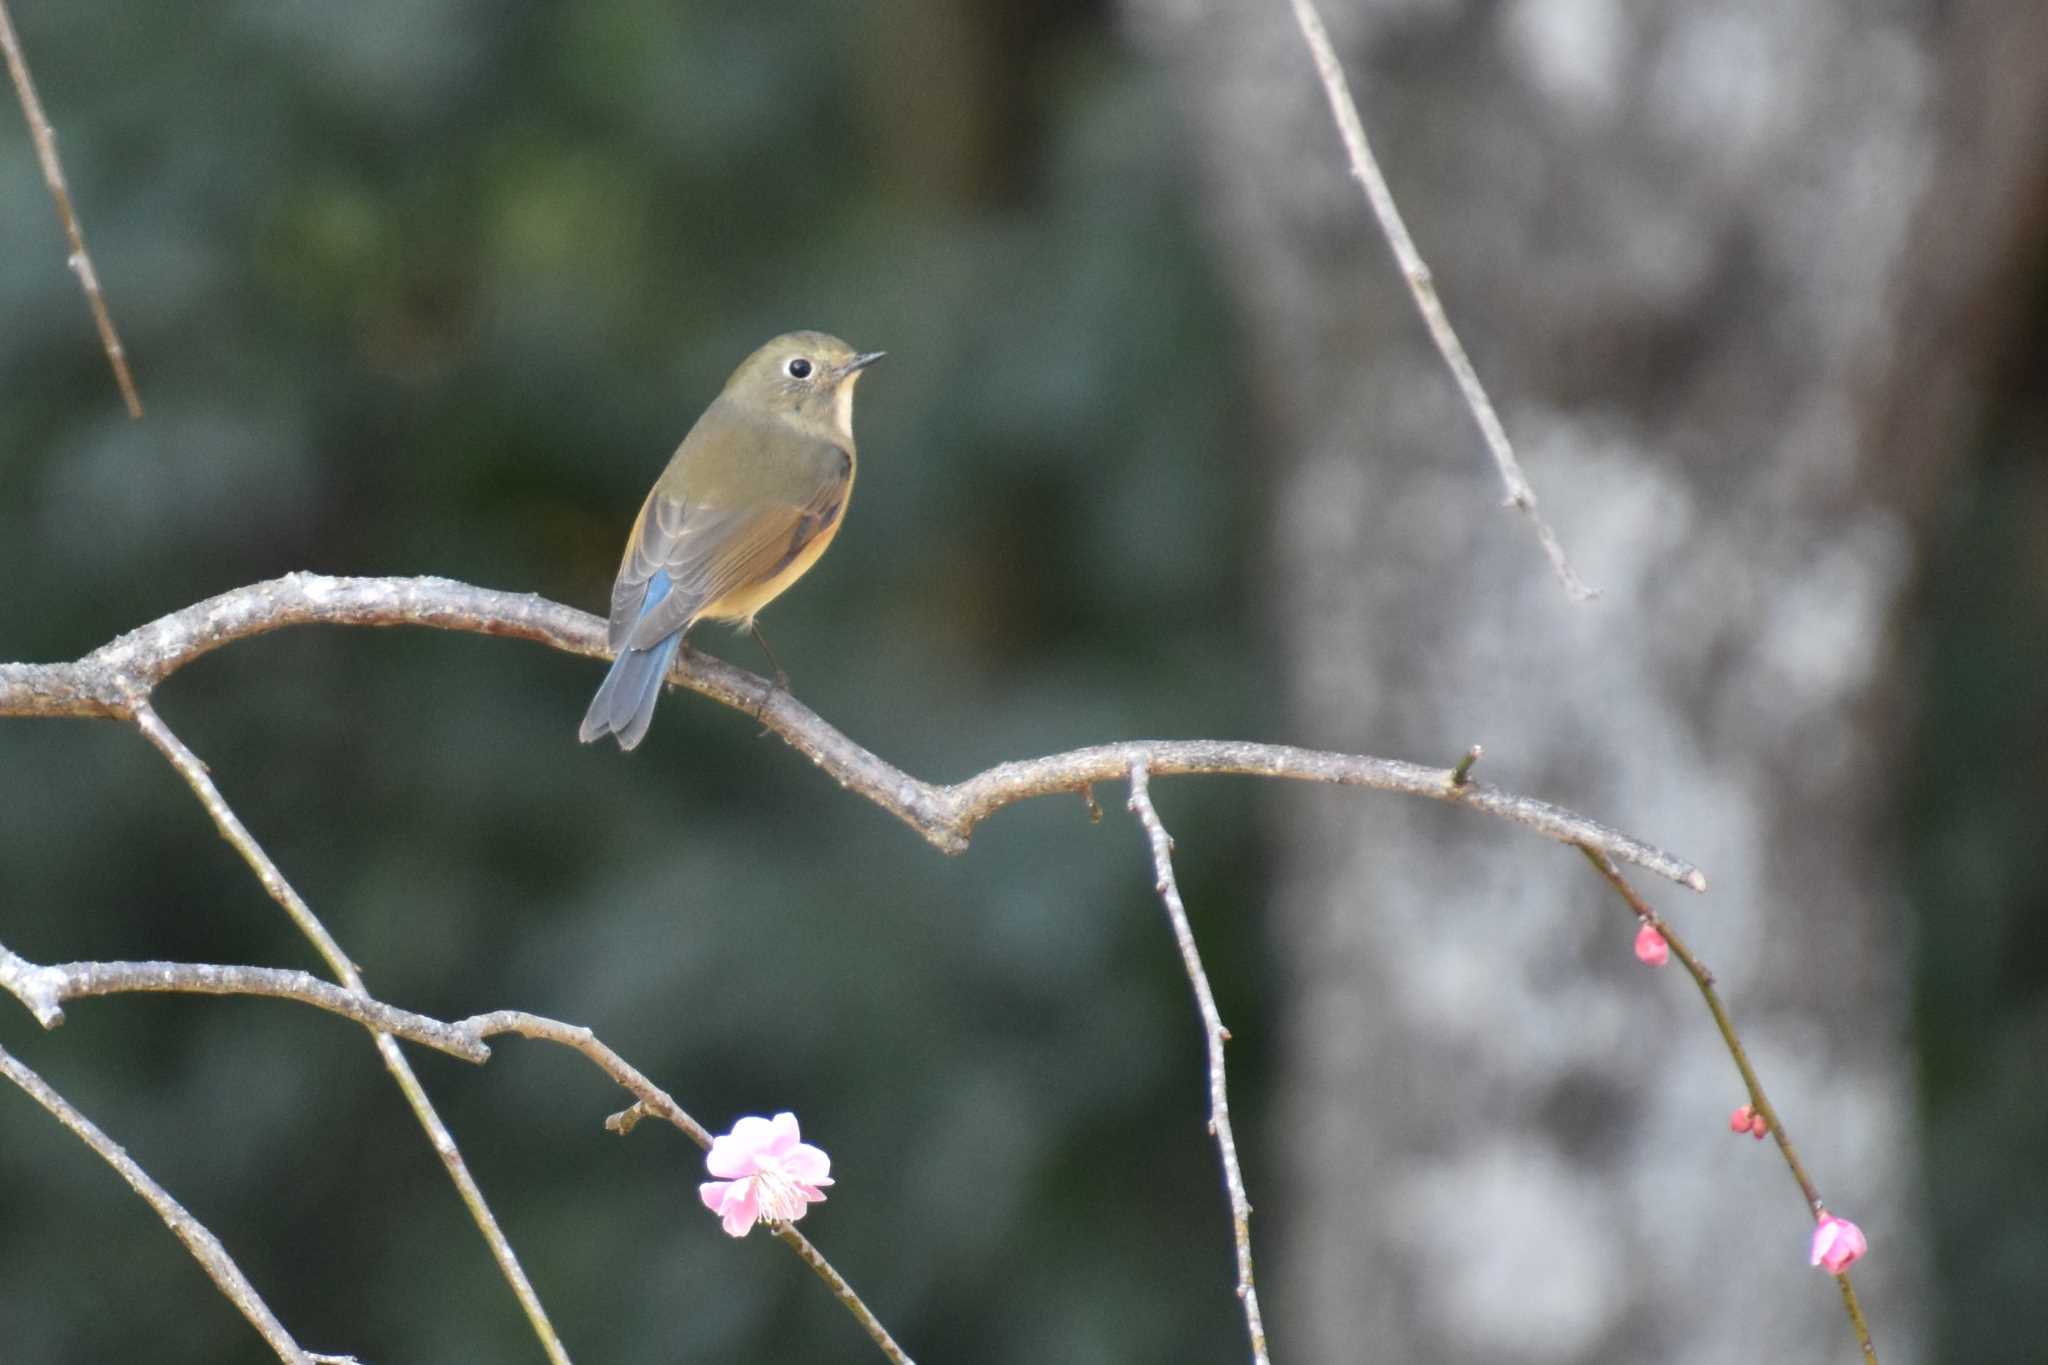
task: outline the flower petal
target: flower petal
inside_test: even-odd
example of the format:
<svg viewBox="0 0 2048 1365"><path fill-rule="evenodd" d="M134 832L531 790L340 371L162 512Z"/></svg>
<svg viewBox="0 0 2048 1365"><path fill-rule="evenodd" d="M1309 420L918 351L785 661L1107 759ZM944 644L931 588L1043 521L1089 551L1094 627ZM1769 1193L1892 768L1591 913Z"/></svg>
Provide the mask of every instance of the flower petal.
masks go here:
<svg viewBox="0 0 2048 1365"><path fill-rule="evenodd" d="M736 1135L722 1135L715 1138L706 1158L706 1168L712 1175L727 1179L739 1179L756 1173L755 1151L737 1139Z"/></svg>
<svg viewBox="0 0 2048 1365"><path fill-rule="evenodd" d="M798 1143L784 1158L783 1167L792 1178L804 1184L820 1186L834 1183L829 1175L830 1157L821 1149L808 1143Z"/></svg>
<svg viewBox="0 0 2048 1365"><path fill-rule="evenodd" d="M770 1134L763 1144L763 1149L779 1157L785 1155L800 1144L799 1124L795 1113L788 1111L778 1112L769 1122Z"/></svg>
<svg viewBox="0 0 2048 1365"><path fill-rule="evenodd" d="M723 1230L734 1238L745 1236L759 1218L758 1195L755 1180L742 1180L730 1183L721 1196L719 1206L714 1210L720 1214Z"/></svg>
<svg viewBox="0 0 2048 1365"><path fill-rule="evenodd" d="M750 1152L762 1150L770 1146L775 1135L775 1126L770 1120L754 1115L742 1116L735 1122L728 1136Z"/></svg>

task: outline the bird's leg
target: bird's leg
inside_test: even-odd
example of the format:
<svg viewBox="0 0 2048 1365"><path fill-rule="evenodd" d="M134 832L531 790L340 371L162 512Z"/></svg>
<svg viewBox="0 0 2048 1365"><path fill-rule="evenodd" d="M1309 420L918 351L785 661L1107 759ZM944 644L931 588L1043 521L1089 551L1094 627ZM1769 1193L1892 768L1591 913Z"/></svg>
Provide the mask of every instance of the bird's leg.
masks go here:
<svg viewBox="0 0 2048 1365"><path fill-rule="evenodd" d="M752 637L767 658L774 671L775 677L773 684L763 695L756 709L756 718L764 722L763 736L769 732L765 727L765 709L777 692L787 692L789 683L788 677L755 621L748 621L748 628Z"/></svg>

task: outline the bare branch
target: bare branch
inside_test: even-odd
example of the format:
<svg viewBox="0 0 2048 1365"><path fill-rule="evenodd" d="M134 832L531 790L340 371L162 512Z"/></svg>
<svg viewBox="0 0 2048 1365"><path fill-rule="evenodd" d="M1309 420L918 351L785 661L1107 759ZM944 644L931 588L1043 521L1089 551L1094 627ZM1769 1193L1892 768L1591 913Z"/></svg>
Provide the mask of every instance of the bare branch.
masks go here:
<svg viewBox="0 0 2048 1365"><path fill-rule="evenodd" d="M19 1060L0 1047L0 1074L27 1093L114 1169L144 1199L187 1248L206 1273L263 1338L281 1360L296 1365L341 1358L310 1355L300 1347L256 1291L217 1238L139 1166L126 1151Z"/></svg>
<svg viewBox="0 0 2048 1365"><path fill-rule="evenodd" d="M776 1237L790 1247L819 1277L862 1326L888 1359L896 1365L914 1365L913 1361L894 1340L845 1280L816 1249L814 1245L790 1222L776 1222L767 1225Z"/></svg>
<svg viewBox="0 0 2048 1365"><path fill-rule="evenodd" d="M1534 490L1522 469L1497 414L1436 293L1431 273L1418 252L1367 141L1359 112L1322 20L1312 0L1292 0L1294 12L1307 44L1352 165L1429 332L1476 421L1507 489L1508 503L1528 518L1557 577L1573 599L1582 601L1598 595L1576 575L1554 530L1541 515Z"/></svg>
<svg viewBox="0 0 2048 1365"><path fill-rule="evenodd" d="M1582 846L1581 852L1606 882L1621 896L1640 923L1648 926L1665 940L1699 990L1746 1088L1752 1108L1762 1116L1810 1212L1817 1218L1827 1212L1817 1185L1807 1171L1776 1108L1771 1104L1721 997L1712 972L1630 884L1607 856ZM1865 1360L1875 1365L1878 1357L1865 1319L1846 1271L1836 1275L1847 1314Z"/></svg>
<svg viewBox="0 0 2048 1365"><path fill-rule="evenodd" d="M1234 774L1362 786L1469 806L1566 843L1647 868L1703 892L1705 876L1688 862L1561 807L1499 790L1469 777L1473 753L1455 769L1432 769L1395 760L1236 741L1131 741L1004 763L951 786L923 782L861 747L783 691L740 669L684 648L668 679L758 719L841 784L889 811L943 852L962 853L978 823L1009 804L1052 793L1077 793L1092 804L1092 783L1132 779L1135 792L1156 775ZM184 776L221 833L320 951L351 994L369 999L356 969L227 804L200 761L163 723L148 700L154 689L188 662L236 640L299 624L406 625L514 636L585 656L606 656L602 620L534 595L502 593L440 578L346 578L293 574L228 592L161 618L69 664L0 664L0 715L93 716L130 719ZM553 1361L567 1361L539 1303L454 1144L389 1033L374 1033L380 1052L434 1143ZM706 1146L710 1137L665 1094L583 1029L509 1011L464 1022L480 1043L486 1033L515 1032L575 1047L637 1097L606 1125L626 1133L642 1114L659 1114ZM892 1360L907 1359L853 1292L793 1229L778 1232L832 1287ZM41 969L0 961L0 980L43 1018L61 998ZM1245 1245L1242 1287L1262 1351ZM1248 1218L1239 1181L1232 1211Z"/></svg>
<svg viewBox="0 0 2048 1365"><path fill-rule="evenodd" d="M0 945L0 986L19 998L46 1029L63 1023L62 1001L127 993L169 993L252 996L293 1000L339 1015L377 1031L392 1034L476 1064L487 1060L491 1052L474 1030L397 1008L297 970L247 966L166 962L77 962L44 966L33 965Z"/></svg>
<svg viewBox="0 0 2048 1365"><path fill-rule="evenodd" d="M188 783L226 841L242 856L268 894L281 905L350 992L368 998L368 992L355 966L225 801L203 764L163 722L146 699L137 698L126 713ZM438 1114L396 1042L388 1033L372 1032L378 1052L430 1140L553 1365L569 1365L569 1358L520 1262L489 1207L449 1130Z"/></svg>
<svg viewBox="0 0 2048 1365"><path fill-rule="evenodd" d="M713 1136L667 1093L601 1041L587 1028L520 1011L507 1010L472 1016L447 1027L479 1041L506 1033L556 1043L581 1053L621 1087L636 1097L636 1107L672 1123L701 1148L709 1150Z"/></svg>
<svg viewBox="0 0 2048 1365"><path fill-rule="evenodd" d="M1053 793L1085 794L1092 783L1122 781L1141 759L1153 776L1231 774L1366 787L1465 806L1509 821L1568 845L1589 847L1703 892L1705 875L1681 858L1566 809L1457 776L1457 772L1389 759L1226 740L1128 741L1000 764L952 786L923 782L864 749L783 690L770 691L765 679L687 648L680 650L669 680L755 717L842 785L893 814L944 853L963 853L978 824L1009 804ZM606 657L603 620L534 595L498 592L440 578L338 578L299 573L237 589L181 610L116 639L72 664L0 664L0 715L135 717L154 688L190 661L235 641L293 625L417 626L519 637L573 654Z"/></svg>
<svg viewBox="0 0 2048 1365"><path fill-rule="evenodd" d="M650 1115L665 1119L683 1131L701 1148L709 1151L713 1136L682 1109L674 1099L586 1029L518 1011L498 1011L464 1020L453 1026L481 1039L508 1033L561 1044L582 1053L636 1099L635 1104L606 1120L606 1127L623 1135L630 1132L642 1117ZM770 1229L814 1271L884 1353L895 1365L912 1365L912 1361L854 1289L804 1235L790 1223L770 1223Z"/></svg>
<svg viewBox="0 0 2048 1365"><path fill-rule="evenodd" d="M0 986L17 996L47 1029L63 1023L63 1000L137 992L259 996L297 1001L353 1020L377 1032L406 1038L478 1064L492 1056L485 1039L506 1034L555 1043L581 1053L637 1100L631 1112L657 1115L675 1125L702 1149L709 1150L713 1136L677 1104L671 1096L594 1035L590 1029L522 1011L497 1011L450 1023L397 1008L364 995L360 989L344 989L297 970L166 962L79 962L46 966L33 964L0 945ZM775 1231L828 1286L890 1360L908 1365L910 1360L853 1288L813 1245L790 1225L776 1224ZM632 1124L607 1122L618 1131L628 1131Z"/></svg>
<svg viewBox="0 0 2048 1365"><path fill-rule="evenodd" d="M32 964L0 946L0 988L14 995L45 1029L59 1026L65 1018L60 1002L67 997L64 992L66 980L61 971Z"/></svg>
<svg viewBox="0 0 2048 1365"><path fill-rule="evenodd" d="M69 263L84 292L102 344L131 418L139 419L144 415L142 403L127 362L125 352L110 315L70 197L57 150L55 134L39 100L5 0L0 0L0 44L48 187L70 246Z"/></svg>
<svg viewBox="0 0 2048 1365"><path fill-rule="evenodd" d="M1243 1305L1253 1360L1259 1365L1269 1365L1267 1342L1255 1286L1250 1239L1251 1208L1237 1156L1236 1142L1230 1122L1223 1046L1230 1036L1220 1017L1183 904L1171 860L1173 843L1150 798L1148 768L1142 761L1131 767L1129 807L1138 817L1148 840L1156 876L1155 887L1165 908L1195 996L1203 1024L1207 1052L1210 1101L1209 1129L1219 1150L1231 1210L1238 1271L1236 1293Z"/></svg>

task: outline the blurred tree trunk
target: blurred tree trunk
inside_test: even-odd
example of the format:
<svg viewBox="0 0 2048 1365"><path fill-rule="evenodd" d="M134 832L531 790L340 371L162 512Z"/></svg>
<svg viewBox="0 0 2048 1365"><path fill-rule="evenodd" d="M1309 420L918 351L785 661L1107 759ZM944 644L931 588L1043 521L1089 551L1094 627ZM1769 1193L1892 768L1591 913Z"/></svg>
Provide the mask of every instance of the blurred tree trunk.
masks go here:
<svg viewBox="0 0 2048 1365"><path fill-rule="evenodd" d="M1933 500L1976 419L1968 395L2006 336L1985 307L2022 208L2017 165L2039 166L2043 83L2019 70L1993 7L1635 3L1327 4L1328 19L1398 199L1569 553L1601 599L1569 602L1502 490L1368 218L1285 0L1128 0L1134 30L1178 86L1195 127L1211 227L1227 259L1257 364L1272 490L1267 601L1290 710L1272 722L1290 741L1447 763L1477 740L1488 779L1580 807L1697 860L1713 882L1706 897L1637 879L1717 972L1763 1077L1829 1200L1874 1242L1857 1278L1886 1362L1918 1359L1927 1329L1901 909L1886 835L1905 738L1898 611ZM1305 1361L1702 1361L1853 1358L1834 1284L1804 1263L1811 1222L1774 1152L1727 1133L1740 1082L1685 978L1634 963L1631 920L1575 855L1454 810L1304 790L1273 795L1280 874L1271 913L1287 983L1279 1110L1252 1150L1271 1154L1263 1269L1280 1356Z"/></svg>

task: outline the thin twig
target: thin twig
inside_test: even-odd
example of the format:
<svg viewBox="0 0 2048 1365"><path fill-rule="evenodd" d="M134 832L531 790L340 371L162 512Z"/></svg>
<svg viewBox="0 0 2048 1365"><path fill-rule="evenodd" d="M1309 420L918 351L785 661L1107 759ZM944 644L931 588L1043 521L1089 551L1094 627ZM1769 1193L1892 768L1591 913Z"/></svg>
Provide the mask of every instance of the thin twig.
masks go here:
<svg viewBox="0 0 2048 1365"><path fill-rule="evenodd" d="M184 777L220 830L351 990L366 995L354 967L227 805L200 762L165 726L149 702L154 689L188 662L234 641L299 624L408 625L515 636L588 657L607 654L601 620L537 596L501 593L439 578L336 578L300 573L234 590L165 616L69 664L0 664L0 715L115 717L133 721ZM1147 741L1104 745L998 765L960 783L942 786L917 779L856 744L781 689L771 691L754 675L685 648L668 679L759 719L834 779L892 813L945 853L961 853L978 824L1010 803L1058 792L1087 793L1092 783L1125 779L1139 764L1151 775L1238 774L1370 787L1469 806L1566 843L1649 868L1695 890L1705 890L1705 875L1685 861L1568 810L1471 780L1469 767L1433 769L1395 760L1234 741ZM535 1297L456 1148L389 1035L377 1033L377 1046L428 1132L553 1359L564 1359ZM621 1133L652 1111L690 1132L688 1117L650 1084L630 1108L607 1122ZM886 1352L897 1349L848 1289L842 1297ZM620 1078L585 1032L557 1024L582 1036L570 1042ZM838 1294L844 1281L827 1276Z"/></svg>
<svg viewBox="0 0 2048 1365"><path fill-rule="evenodd" d="M1260 1365L1269 1365L1267 1342L1255 1286L1250 1236L1251 1206L1245 1189L1229 1114L1223 1048L1230 1035L1223 1024L1188 921L1171 860L1173 843L1150 798L1148 765L1141 758L1129 770L1129 808L1137 815L1148 841L1155 871L1155 888L1165 908L1200 1012L1206 1040L1210 1102L1209 1128L1219 1150L1231 1211L1238 1272L1236 1292L1243 1305L1253 1360Z"/></svg>
<svg viewBox="0 0 2048 1365"><path fill-rule="evenodd" d="M128 993L176 993L285 999L307 1004L354 1021L376 1031L395 1035L469 1062L482 1063L491 1055L477 1031L397 1008L363 994L343 988L299 970L249 966L164 962L79 962L36 966L0 945L0 987L15 995L46 1029L64 1022L63 1001Z"/></svg>
<svg viewBox="0 0 2048 1365"><path fill-rule="evenodd" d="M1556 575L1572 598L1582 601L1598 595L1581 580L1568 561L1558 536L1540 513L1535 492L1520 465L1503 426L1437 295L1430 271L1417 250L1368 143L1356 104L1321 17L1311 0L1292 0L1293 7L1357 178L1388 241L1419 312L1478 425L1507 490L1508 502L1529 520Z"/></svg>
<svg viewBox="0 0 2048 1365"><path fill-rule="evenodd" d="M636 1097L636 1106L675 1125L702 1149L709 1150L713 1137L666 1092L594 1035L590 1029L517 1010L504 1010L473 1016L448 1026L479 1041L506 1034L553 1042L581 1053L621 1087Z"/></svg>
<svg viewBox="0 0 2048 1365"><path fill-rule="evenodd" d="M139 700L129 709L132 720L189 784L222 836L240 854L265 889L307 937L342 984L357 995L369 995L358 970L226 802L200 759L167 727L147 700ZM453 1137L429 1099L396 1041L388 1033L372 1032L375 1044L386 1068L393 1077L445 1167L553 1365L569 1365L569 1357L515 1253L496 1220Z"/></svg>
<svg viewBox="0 0 2048 1365"><path fill-rule="evenodd" d="M1612 860L1596 850L1582 847L1580 851L1609 885L1622 897L1639 921L1659 933L1682 964L1700 992L1749 1095L1750 1106L1762 1116L1813 1217L1820 1218L1827 1211L1816 1184L1805 1167L1783 1121L1766 1094L1716 986L1713 974L1623 876ZM1869 1329L1845 1271L1838 1275L1845 1307L1865 1359L1876 1365L1877 1357Z"/></svg>
<svg viewBox="0 0 2048 1365"><path fill-rule="evenodd" d="M768 1224L773 1234L792 1249L819 1277L848 1311L853 1314L886 1357L896 1365L914 1365L913 1361L894 1340L845 1280L793 1224L786 1222Z"/></svg>
<svg viewBox="0 0 2048 1365"><path fill-rule="evenodd" d="M374 1031L405 1038L477 1064L493 1055L486 1039L509 1034L555 1043L581 1053L636 1100L629 1112L657 1116L675 1125L702 1149L709 1150L713 1137L666 1092L586 1028L519 1010L492 1011L450 1023L403 1009L295 970L172 962L80 962L46 965L33 964L0 944L0 987L15 995L46 1029L63 1024L63 1001L128 993L188 993L220 996L241 995L296 1001L348 1018ZM891 1361L909 1365L911 1361L850 1284L809 1241L783 1224L776 1232L827 1285ZM606 1125L622 1132L631 1128L615 1114Z"/></svg>
<svg viewBox="0 0 2048 1365"><path fill-rule="evenodd" d="M499 1011L463 1020L453 1026L481 1039L508 1033L557 1043L581 1052L636 1099L633 1106L607 1119L605 1127L622 1135L630 1132L642 1116L657 1116L673 1124L705 1151L712 1147L712 1134L680 1108L674 1099L592 1034L590 1030L518 1011ZM856 1291L803 1234L787 1223L772 1223L771 1230L813 1270L894 1365L914 1364Z"/></svg>
<svg viewBox="0 0 2048 1365"><path fill-rule="evenodd" d="M0 43L48 188L70 245L69 264L83 289L106 355L131 418L140 419L144 414L141 399L129 368L124 349L110 315L72 203L56 147L55 132L40 103L5 0L0 0Z"/></svg>
<svg viewBox="0 0 2048 1365"><path fill-rule="evenodd" d="M1564 808L1471 780L1456 783L1454 771L1388 759L1227 740L1131 741L1003 763L959 783L944 785L921 781L861 747L782 689L762 703L766 680L685 647L679 653L669 680L760 720L839 783L896 816L942 852L963 853L976 827L998 810L1026 799L1057 793L1083 793L1091 783L1122 781L1136 757L1143 756L1153 776L1231 774L1367 787L1460 805L1501 818L1566 844L1591 847L1699 891L1707 880L1690 862ZM513 636L593 658L607 656L603 620L534 595L497 592L441 578L337 578L299 573L236 589L162 617L69 664L0 664L0 715L132 716L157 685L194 659L237 640L294 625L418 626Z"/></svg>
<svg viewBox="0 0 2048 1365"><path fill-rule="evenodd" d="M229 1301L233 1303L280 1359L291 1365L306 1365L335 1357L311 1356L299 1346L244 1275L217 1237L139 1166L121 1146L47 1084L37 1073L0 1047L0 1074L24 1091L113 1168L156 1213L185 1246Z"/></svg>

